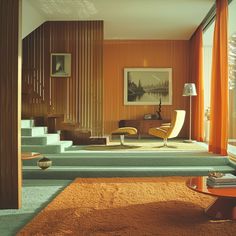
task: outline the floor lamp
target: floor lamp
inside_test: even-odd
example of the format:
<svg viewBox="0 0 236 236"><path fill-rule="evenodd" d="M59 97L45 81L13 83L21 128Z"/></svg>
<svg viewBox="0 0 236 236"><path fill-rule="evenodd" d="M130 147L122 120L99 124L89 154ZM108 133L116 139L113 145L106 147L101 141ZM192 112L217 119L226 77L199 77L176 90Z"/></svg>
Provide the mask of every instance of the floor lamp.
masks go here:
<svg viewBox="0 0 236 236"><path fill-rule="evenodd" d="M195 142L195 141L191 139L191 119L192 113L191 108L192 110L191 97L193 96L197 96L196 89L196 87L194 83L185 83L183 92L183 96L189 96L190 100L190 104L189 117L189 139L184 141L184 142L189 143Z"/></svg>

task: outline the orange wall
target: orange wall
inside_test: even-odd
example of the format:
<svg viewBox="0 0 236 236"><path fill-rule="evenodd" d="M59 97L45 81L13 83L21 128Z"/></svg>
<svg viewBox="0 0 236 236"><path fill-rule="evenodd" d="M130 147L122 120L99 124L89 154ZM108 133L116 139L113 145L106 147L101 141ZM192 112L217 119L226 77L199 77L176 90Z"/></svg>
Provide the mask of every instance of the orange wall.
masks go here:
<svg viewBox="0 0 236 236"><path fill-rule="evenodd" d="M161 112L163 119L171 119L171 112L176 109L184 109L188 112L188 99L182 96L182 94L184 83L188 81L189 75L189 41L185 40L106 40L104 43L104 119L104 134L110 134L112 130L118 127L119 120L126 119L143 119L143 115L149 113L153 113L153 115L159 106L147 105L124 105L124 78L123 74L124 68L133 67L147 67L168 68L172 68L172 105L168 105L162 106L162 112ZM188 137L188 117L186 117L185 125L180 135L183 137Z"/></svg>

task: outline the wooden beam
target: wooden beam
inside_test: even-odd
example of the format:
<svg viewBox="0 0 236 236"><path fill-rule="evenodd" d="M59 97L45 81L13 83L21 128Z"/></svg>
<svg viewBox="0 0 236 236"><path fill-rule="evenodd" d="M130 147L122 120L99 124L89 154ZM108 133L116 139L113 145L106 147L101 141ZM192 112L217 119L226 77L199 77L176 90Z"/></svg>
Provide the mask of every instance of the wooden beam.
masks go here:
<svg viewBox="0 0 236 236"><path fill-rule="evenodd" d="M1 51L0 76L0 209L13 209L20 208L21 204L21 171L20 142L20 124L21 102L21 33L21 0L18 1L14 0L0 0L0 47Z"/></svg>

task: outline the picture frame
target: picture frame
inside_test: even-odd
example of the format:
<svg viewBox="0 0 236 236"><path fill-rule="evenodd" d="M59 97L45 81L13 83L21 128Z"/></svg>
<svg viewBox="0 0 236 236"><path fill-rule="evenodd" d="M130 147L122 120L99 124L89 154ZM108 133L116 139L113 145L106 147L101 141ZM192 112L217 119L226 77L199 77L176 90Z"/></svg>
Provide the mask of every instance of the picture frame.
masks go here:
<svg viewBox="0 0 236 236"><path fill-rule="evenodd" d="M124 68L124 105L172 105L172 68Z"/></svg>
<svg viewBox="0 0 236 236"><path fill-rule="evenodd" d="M51 53L51 59L50 68L51 74L50 72L51 77L70 77L71 75L71 54L69 53Z"/></svg>

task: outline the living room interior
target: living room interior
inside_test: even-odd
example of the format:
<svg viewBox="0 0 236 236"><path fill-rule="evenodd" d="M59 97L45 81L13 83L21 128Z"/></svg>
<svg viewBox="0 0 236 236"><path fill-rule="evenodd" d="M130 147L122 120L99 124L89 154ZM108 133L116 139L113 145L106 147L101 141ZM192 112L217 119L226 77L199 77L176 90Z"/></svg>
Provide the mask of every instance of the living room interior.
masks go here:
<svg viewBox="0 0 236 236"><path fill-rule="evenodd" d="M179 211L187 211L183 219L189 213L184 202L193 199L189 207L194 208L198 206L198 213L208 206L212 196L218 196L224 206L232 204L226 196L222 199L215 193L211 193L196 189L204 176L234 174L236 166L235 161L236 152L235 101L236 80L235 75L235 16L236 4L235 0L179 1L134 1L89 1L85 0L71 1L22 0L18 2L4 0L2 4L1 31L1 38L5 49L6 61L0 68L3 72L0 78L1 89L0 156L1 165L0 208L0 230L6 235L31 235L40 232L44 235L51 235L44 232L67 234L58 224L49 226L43 219L52 220L56 216L52 209L59 214L62 208L66 209L81 203L81 209L87 208L80 202L74 202L66 195L70 191L76 191L73 186L92 185L91 193L79 192L74 196L91 196L99 191L100 184L112 184L120 190L132 195L136 190L131 193L133 178L144 184L154 181L156 191L164 191L166 196L155 199L145 195L145 192L159 193L144 187L139 187L144 202L135 202L142 207L138 210L146 212L145 203L152 203L168 196L167 186L174 182L171 191L176 191L175 198L166 200L166 204L175 206L177 199L180 206ZM227 223L218 230L228 230L229 236L233 232L235 216L232 212L232 207L225 212L208 211L210 220L206 219L204 215L193 217L196 221L204 220L203 232L213 232L219 226L211 225L211 220L223 220ZM105 229L109 223L112 229L102 231L100 225L96 230L80 224L81 230L74 226L71 233L77 235L103 233L102 235L137 235L136 222L129 222L132 226L117 229L115 223L108 221L101 223ZM122 214L137 211L129 204L122 209L119 204L113 208L121 210L114 214L109 211L104 213L108 218L113 217L117 222ZM217 3L219 13L227 4L228 15L227 30L222 26L216 31L216 19L224 21L217 14ZM103 220L98 211L91 214L92 204L86 218L85 212L81 212L78 221ZM140 235L155 235L156 228L148 221L149 230L144 227ZM195 234L186 227L181 232L177 224L170 228L172 234L184 232ZM60 204L63 195L73 206ZM184 112L179 120L173 117L180 112ZM6 25L14 25L11 31L7 31ZM75 214L68 211L61 217L66 221L65 214ZM128 185L122 188L121 184L126 181ZM219 50L224 51L223 55L216 54ZM195 194L202 197L194 201ZM221 42L227 38L227 46ZM105 186L103 192L99 194L107 194ZM225 63L226 55L226 50L229 57ZM210 195L206 199L202 193ZM159 206L149 205L160 210ZM216 76L219 81L212 82ZM180 188L184 196L177 198L181 195ZM142 91L134 95L138 89ZM5 77L10 78L6 83ZM7 18L7 11L11 13ZM56 232L51 228L58 228ZM205 198L206 203L201 205ZM131 203L132 199L126 201Z"/></svg>

